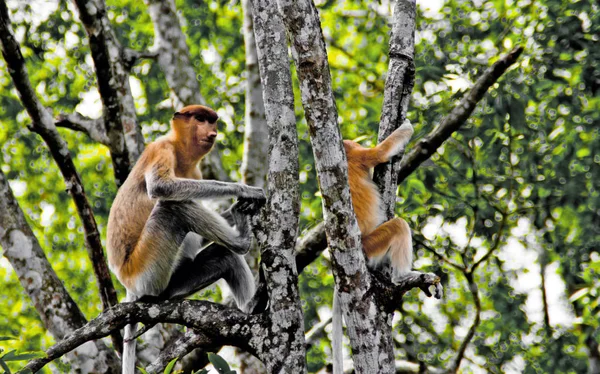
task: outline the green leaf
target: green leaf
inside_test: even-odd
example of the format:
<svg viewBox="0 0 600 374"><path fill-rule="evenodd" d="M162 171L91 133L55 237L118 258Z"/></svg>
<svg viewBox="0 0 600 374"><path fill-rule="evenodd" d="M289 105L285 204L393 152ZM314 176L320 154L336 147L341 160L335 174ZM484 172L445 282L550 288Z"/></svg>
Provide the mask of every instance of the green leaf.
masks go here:
<svg viewBox="0 0 600 374"><path fill-rule="evenodd" d="M231 370L227 362L220 356L216 354L212 353L208 353L208 358L211 363L214 367L220 374L225 374L230 372Z"/></svg>
<svg viewBox="0 0 600 374"><path fill-rule="evenodd" d="M0 336L0 341L4 341L17 340L17 338L16 337L8 336Z"/></svg>
<svg viewBox="0 0 600 374"><path fill-rule="evenodd" d="M177 357L170 362L169 363L166 367L164 371L164 374L171 374L175 365L177 361Z"/></svg>
<svg viewBox="0 0 600 374"><path fill-rule="evenodd" d="M3 369L5 374L11 374L10 368L7 365L0 357L0 367Z"/></svg>

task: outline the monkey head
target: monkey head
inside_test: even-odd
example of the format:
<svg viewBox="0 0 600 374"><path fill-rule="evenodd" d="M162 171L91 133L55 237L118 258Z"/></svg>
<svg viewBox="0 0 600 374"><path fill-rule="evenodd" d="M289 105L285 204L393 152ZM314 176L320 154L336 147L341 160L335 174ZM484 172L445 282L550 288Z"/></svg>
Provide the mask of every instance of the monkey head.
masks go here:
<svg viewBox="0 0 600 374"><path fill-rule="evenodd" d="M183 108L179 111L174 113L172 121L172 128L175 133L176 137L180 139L185 138L185 143L194 150L204 153L208 153L212 148L215 142L217 135L217 124L218 116L216 112L210 108L200 105L191 105Z"/></svg>

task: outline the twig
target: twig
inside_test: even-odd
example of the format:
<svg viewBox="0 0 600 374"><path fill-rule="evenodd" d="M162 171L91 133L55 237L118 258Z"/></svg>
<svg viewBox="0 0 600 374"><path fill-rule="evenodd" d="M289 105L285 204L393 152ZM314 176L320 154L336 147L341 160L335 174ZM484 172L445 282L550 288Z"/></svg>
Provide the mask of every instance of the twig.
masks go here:
<svg viewBox="0 0 600 374"><path fill-rule="evenodd" d="M305 335L305 339L306 349L308 350L323 334L327 325L329 325L332 321L332 317L329 317L322 321L321 321L312 327Z"/></svg>
<svg viewBox="0 0 600 374"><path fill-rule="evenodd" d="M465 338L461 344L456 357L449 371L452 373L456 373L460 366L462 359L464 356L467 348L475 334L476 330L479 325L480 321L481 308L481 304L478 293L478 288L476 283L473 278L473 272L465 272L464 274L469 284L470 291L474 300L476 311L475 318Z"/></svg>
<svg viewBox="0 0 600 374"><path fill-rule="evenodd" d="M192 329L188 329L184 334L174 341L169 344L166 349L162 350L156 360L146 367L146 372L151 373L149 374L162 372L167 365L174 359L182 357L186 355L195 349L198 348L211 345L212 341L203 334L197 330Z"/></svg>
<svg viewBox="0 0 600 374"><path fill-rule="evenodd" d="M431 253L436 257L445 263L451 266L460 271L465 271L465 267L455 263L445 256L439 253L433 248L426 244L426 243L415 237L413 237L413 241Z"/></svg>
<svg viewBox="0 0 600 374"><path fill-rule="evenodd" d="M464 96L460 103L453 109L449 115L445 117L439 126L429 134L418 142L415 146L403 159L401 163L401 170L398 179L398 183L404 181L420 164L426 160L437 150L439 146L464 124L479 102L487 91L504 73L518 58L523 51L523 47L518 47L505 56L501 58L488 69L483 74L476 82L468 94Z"/></svg>

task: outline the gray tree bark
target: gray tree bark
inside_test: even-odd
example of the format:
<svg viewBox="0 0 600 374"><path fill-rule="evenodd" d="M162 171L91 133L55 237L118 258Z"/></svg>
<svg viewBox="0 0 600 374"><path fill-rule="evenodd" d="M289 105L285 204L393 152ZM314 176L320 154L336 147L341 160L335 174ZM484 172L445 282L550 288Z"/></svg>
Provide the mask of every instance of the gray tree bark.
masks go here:
<svg viewBox="0 0 600 374"><path fill-rule="evenodd" d="M144 149L144 144L141 130L138 125L134 102L129 85L129 70L126 64L127 51L122 47L115 36L109 21L104 0L73 0L78 9L80 18L86 30L95 67L99 92L103 103L103 116L114 168L115 177L119 187L125 180L129 172Z"/></svg>
<svg viewBox="0 0 600 374"><path fill-rule="evenodd" d="M414 83L414 41L416 10L416 4L414 0L397 0L392 19L392 29L389 44L389 63L385 86L381 117L379 128L378 141L381 142L400 126L406 117ZM387 221L395 216L397 189L397 180L403 153L394 157L389 163L379 165L374 169L373 179L381 193L381 200ZM382 335L380 343L383 354L379 357L382 372L394 373L395 367L394 345L392 333L392 322L395 310L380 307L378 317L378 327ZM385 274L389 276L389 266Z"/></svg>
<svg viewBox="0 0 600 374"><path fill-rule="evenodd" d="M151 53L156 55L157 61L164 74L171 93L172 108L178 110L187 105L198 104L207 105L206 99L200 93L199 79L193 66L185 35L182 30L174 0L145 0L154 28L154 44L151 49ZM215 150L202 160L201 167L204 178L226 181L231 180L224 170L219 152Z"/></svg>
<svg viewBox="0 0 600 374"><path fill-rule="evenodd" d="M249 0L242 0L241 2L244 15L244 25L243 30L244 34L247 78L246 78L245 123L244 152L241 171L244 183L260 187L264 187L267 173L267 167L268 133L263 96L263 90L261 85L256 44L252 16L252 5Z"/></svg>
<svg viewBox="0 0 600 374"><path fill-rule="evenodd" d="M7 179L0 168L0 245L3 250L3 255L7 258L36 309L44 325L56 340L60 341L73 332L87 323L86 319L65 288L48 261L40 245L26 221L25 217L12 193ZM113 373L119 370L120 364L115 352L107 347L101 339L80 346L68 357L74 369L78 370L83 373Z"/></svg>
<svg viewBox="0 0 600 374"><path fill-rule="evenodd" d="M189 50L176 11L176 6L174 0L145 0L154 28L154 44L151 49L157 56L157 61L163 72L168 85L171 90L171 99L173 103L173 108L178 109L186 105L207 103L200 93L197 76L192 64Z"/></svg>
<svg viewBox="0 0 600 374"><path fill-rule="evenodd" d="M262 256L261 267L264 273L270 300L269 312L270 318L268 330L272 333L272 337L263 347L260 357L270 373L306 373L306 365L304 339L304 323L298 287L298 276L295 263L294 252L298 228L298 220L300 207L298 173L298 141L294 108L294 99L285 33L285 28L275 0L252 0L252 9L257 51L269 134L268 183L268 199L260 225L259 233L257 237Z"/></svg>
<svg viewBox="0 0 600 374"><path fill-rule="evenodd" d="M361 373L381 372L379 360L382 351L377 319L378 310L374 295L370 292L371 280L362 251L361 236L352 207L348 183L346 155L343 148L341 135L337 122L337 110L333 95L327 55L317 10L313 3L307 0L292 1L279 0L291 40L292 53L297 69L304 109L309 128L321 194L323 199L324 218L329 247L332 253L333 271L352 348L356 372Z"/></svg>

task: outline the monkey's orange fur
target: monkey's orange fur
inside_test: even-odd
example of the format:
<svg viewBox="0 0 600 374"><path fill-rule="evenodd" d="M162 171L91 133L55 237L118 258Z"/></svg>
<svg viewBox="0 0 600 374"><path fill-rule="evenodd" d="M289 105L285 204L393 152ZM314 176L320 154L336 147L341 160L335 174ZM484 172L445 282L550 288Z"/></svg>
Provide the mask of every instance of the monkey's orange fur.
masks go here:
<svg viewBox="0 0 600 374"><path fill-rule="evenodd" d="M216 123L218 116L212 109L199 105L193 105L184 108L177 113L192 115L187 117L175 115L172 121L172 132L148 145L120 190L111 208L107 231L107 251L109 264L125 287L129 289L135 288L134 283L139 275L145 271L148 265L161 260L156 257L159 252L144 250L144 248L153 248L158 243L153 243L154 235L144 229L156 201L151 199L147 194L145 175L151 168L156 168L157 172L166 176L200 180L202 176L197 166L199 160L211 150L216 136ZM198 126L195 115L207 119L208 126Z"/></svg>
<svg viewBox="0 0 600 374"><path fill-rule="evenodd" d="M358 143L348 140L343 141L348 161L349 185L354 209L362 236L363 246L366 256L373 262L377 262L389 255L394 273L394 278L410 270L412 261L412 241L410 229L406 221L398 217L383 223L384 218L378 189L371 179L370 170L378 164L387 162L405 146L413 132L412 127L408 124L400 127L380 144L371 149L362 147Z"/></svg>

